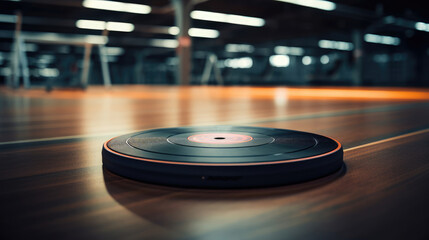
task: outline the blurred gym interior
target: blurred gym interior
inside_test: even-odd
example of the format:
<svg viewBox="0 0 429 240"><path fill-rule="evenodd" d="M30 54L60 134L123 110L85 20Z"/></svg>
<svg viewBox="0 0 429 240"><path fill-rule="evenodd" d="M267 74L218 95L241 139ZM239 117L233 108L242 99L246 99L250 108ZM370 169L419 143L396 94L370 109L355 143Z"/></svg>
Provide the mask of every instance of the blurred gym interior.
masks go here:
<svg viewBox="0 0 429 240"><path fill-rule="evenodd" d="M4 239L231 239L428 239L429 163L429 13L423 1L349 0L75 0L1 0L0 6L0 236ZM345 166L335 174L303 183L266 188L225 190L194 189L163 186L126 179L103 168L101 150L104 142L116 136L149 129L208 125L234 125L299 130L328 136L342 143Z"/></svg>

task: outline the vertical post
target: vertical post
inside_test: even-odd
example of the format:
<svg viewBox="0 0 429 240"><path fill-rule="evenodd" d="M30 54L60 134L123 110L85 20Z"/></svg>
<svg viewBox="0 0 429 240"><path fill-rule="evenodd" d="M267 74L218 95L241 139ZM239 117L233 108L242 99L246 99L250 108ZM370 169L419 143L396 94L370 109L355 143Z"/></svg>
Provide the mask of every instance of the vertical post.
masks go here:
<svg viewBox="0 0 429 240"><path fill-rule="evenodd" d="M144 56L144 51L137 51L135 54L136 62L134 66L134 74L136 78L136 82L139 84L140 84L145 82L143 71L143 65L145 54Z"/></svg>
<svg viewBox="0 0 429 240"><path fill-rule="evenodd" d="M23 79L23 85L26 89L30 88L30 74L29 70L27 57L26 53L26 49L23 38L21 36L19 40L19 58L21 66L22 73Z"/></svg>
<svg viewBox="0 0 429 240"><path fill-rule="evenodd" d="M218 59L216 55L214 53L212 56L213 61L214 75L218 85L224 85L223 77L222 76L221 71L218 65Z"/></svg>
<svg viewBox="0 0 429 240"><path fill-rule="evenodd" d="M81 87L84 89L86 89L88 84L89 71L90 67L90 59L92 47L92 44L88 43L86 43L85 46L84 57L83 62L83 66L81 78Z"/></svg>
<svg viewBox="0 0 429 240"><path fill-rule="evenodd" d="M13 49L11 59L11 67L12 79L11 84L12 88L18 88L19 86L19 76L20 78L19 69L19 40L21 32L22 19L22 15L20 11L16 13L16 18L15 33L14 38Z"/></svg>
<svg viewBox="0 0 429 240"><path fill-rule="evenodd" d="M212 70L213 70L215 79L218 85L223 85L223 79L219 67L217 66L218 60L216 55L212 53L208 54L206 62L206 63L201 79L201 84L206 85L209 83L210 78Z"/></svg>
<svg viewBox="0 0 429 240"><path fill-rule="evenodd" d="M190 12L193 6L192 0L172 0L173 5L175 10L175 16L176 26L180 28L180 32L177 37L178 43L176 54L179 60L177 72L177 83L181 85L189 85L190 81L191 70L192 60L192 41L188 33L190 26Z"/></svg>
<svg viewBox="0 0 429 240"><path fill-rule="evenodd" d="M100 60L102 73L104 83L105 87L111 87L111 82L109 68L107 55L105 46L104 44L102 45L98 45L99 51Z"/></svg>
<svg viewBox="0 0 429 240"><path fill-rule="evenodd" d="M207 85L209 82L211 74L211 71L213 67L212 58L212 54L209 54L206 59L206 62L201 79L201 84L203 85Z"/></svg>
<svg viewBox="0 0 429 240"><path fill-rule="evenodd" d="M111 87L111 80L109 67L107 54L106 45L107 41L106 42L106 43L98 45L101 67L102 72L103 80L105 87ZM108 37L109 31L106 29L104 29L102 33L102 37L103 36L107 39L108 39Z"/></svg>
<svg viewBox="0 0 429 240"><path fill-rule="evenodd" d="M353 59L354 61L352 75L353 85L358 86L362 85L363 71L363 53L364 55L363 48L363 35L361 30L354 30L352 34L353 44L354 44Z"/></svg>

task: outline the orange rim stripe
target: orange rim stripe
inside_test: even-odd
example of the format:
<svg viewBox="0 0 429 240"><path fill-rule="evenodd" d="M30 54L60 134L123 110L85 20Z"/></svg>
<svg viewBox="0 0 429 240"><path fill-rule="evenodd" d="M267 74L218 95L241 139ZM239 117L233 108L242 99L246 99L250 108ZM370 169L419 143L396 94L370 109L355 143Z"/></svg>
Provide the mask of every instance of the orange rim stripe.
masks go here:
<svg viewBox="0 0 429 240"><path fill-rule="evenodd" d="M338 151L342 147L340 143L336 140L332 138L326 137L334 141L338 144L337 148L329 152L322 154L314 156L302 158L288 160L274 161L267 162L249 163L219 163L221 164L215 163L195 163L177 162L160 160L150 159L132 156L123 154L115 151L109 148L107 145L113 138L104 143L104 149L114 154L128 158L145 161L157 163L168 164L179 165L202 166L243 166L264 165L279 164L289 162L295 162L313 159L329 155Z"/></svg>

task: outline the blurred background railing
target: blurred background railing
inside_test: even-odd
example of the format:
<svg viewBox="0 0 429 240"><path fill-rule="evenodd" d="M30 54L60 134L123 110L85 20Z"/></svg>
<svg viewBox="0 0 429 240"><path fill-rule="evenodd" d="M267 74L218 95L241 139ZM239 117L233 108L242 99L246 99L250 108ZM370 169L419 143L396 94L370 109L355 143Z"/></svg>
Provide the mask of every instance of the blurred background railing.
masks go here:
<svg viewBox="0 0 429 240"><path fill-rule="evenodd" d="M16 88L21 85L25 87L44 86L49 90L53 87L85 87L89 85L134 84L211 84L234 85L350 86L429 86L429 72L426 67L429 62L429 14L420 2L353 0L340 1L300 0L128 0L123 2L95 0L22 0L22 1L0 1L0 84Z"/></svg>

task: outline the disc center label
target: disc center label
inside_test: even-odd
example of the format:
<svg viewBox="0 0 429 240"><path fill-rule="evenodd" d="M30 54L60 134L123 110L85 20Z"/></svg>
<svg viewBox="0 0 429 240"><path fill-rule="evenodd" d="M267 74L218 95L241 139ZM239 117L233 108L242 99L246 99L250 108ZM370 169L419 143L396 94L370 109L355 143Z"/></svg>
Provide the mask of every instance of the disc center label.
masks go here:
<svg viewBox="0 0 429 240"><path fill-rule="evenodd" d="M215 132L217 133L209 133L197 134L189 136L187 139L192 142L208 144L236 144L248 142L253 140L253 137L246 135L241 134L229 133Z"/></svg>

